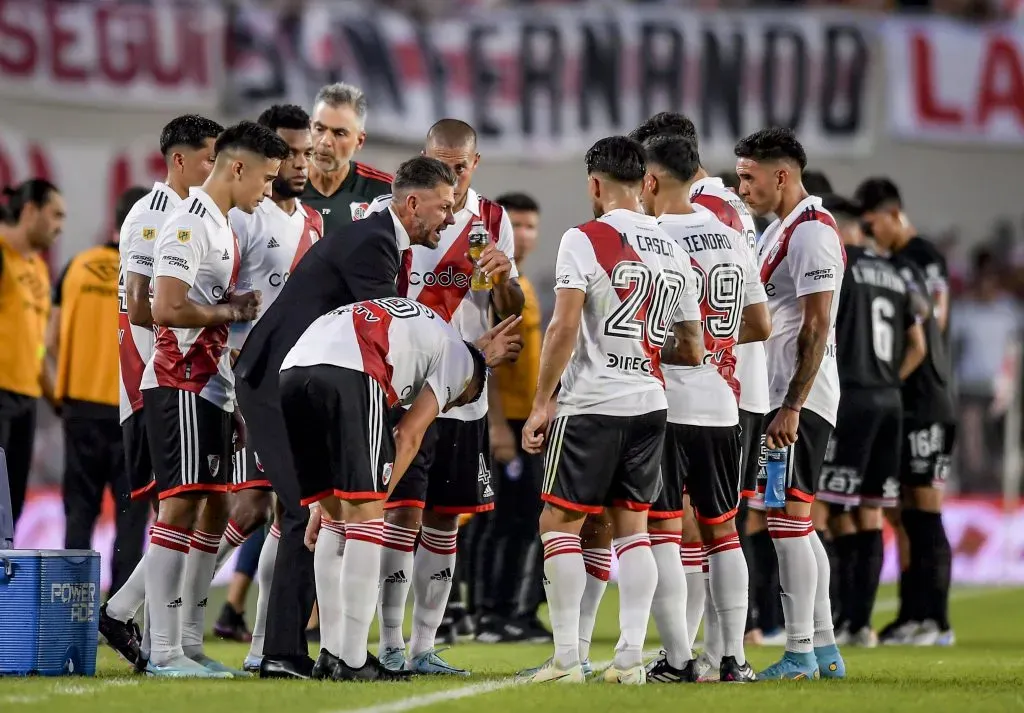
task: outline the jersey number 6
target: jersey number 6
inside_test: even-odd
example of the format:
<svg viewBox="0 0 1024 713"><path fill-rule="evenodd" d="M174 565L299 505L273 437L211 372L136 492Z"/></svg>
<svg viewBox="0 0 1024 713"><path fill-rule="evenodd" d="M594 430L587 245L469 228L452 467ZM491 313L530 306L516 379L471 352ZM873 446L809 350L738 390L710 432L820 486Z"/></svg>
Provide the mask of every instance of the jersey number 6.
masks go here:
<svg viewBox="0 0 1024 713"><path fill-rule="evenodd" d="M669 321L674 314L684 290L685 280L682 274L671 270L662 270L656 274L643 262L619 262L611 272L611 285L620 294L621 303L606 320L604 329L605 335L644 342L657 347L663 346L670 326Z"/></svg>

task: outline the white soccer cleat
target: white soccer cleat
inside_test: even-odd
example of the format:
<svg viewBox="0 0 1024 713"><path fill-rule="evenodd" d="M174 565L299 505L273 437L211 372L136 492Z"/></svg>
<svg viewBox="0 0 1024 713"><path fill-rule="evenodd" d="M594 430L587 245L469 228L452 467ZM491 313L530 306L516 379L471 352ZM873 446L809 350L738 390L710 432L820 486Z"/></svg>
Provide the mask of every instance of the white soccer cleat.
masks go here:
<svg viewBox="0 0 1024 713"><path fill-rule="evenodd" d="M605 682L627 685L642 685L647 683L647 673L645 667L641 664L624 669L617 668L613 665L605 670L602 677Z"/></svg>
<svg viewBox="0 0 1024 713"><path fill-rule="evenodd" d="M718 682L720 679L720 667L713 664L707 654L702 652L695 660L694 668L698 682Z"/></svg>
<svg viewBox="0 0 1024 713"><path fill-rule="evenodd" d="M517 683L567 683L572 684L585 682L586 678L580 664L576 664L567 668L560 668L555 664L551 658L538 668L525 670L517 676Z"/></svg>
<svg viewBox="0 0 1024 713"><path fill-rule="evenodd" d="M878 646L879 641L877 633L868 626L866 626L855 632L849 635L846 645L863 648L874 648ZM837 646L839 643L837 636Z"/></svg>

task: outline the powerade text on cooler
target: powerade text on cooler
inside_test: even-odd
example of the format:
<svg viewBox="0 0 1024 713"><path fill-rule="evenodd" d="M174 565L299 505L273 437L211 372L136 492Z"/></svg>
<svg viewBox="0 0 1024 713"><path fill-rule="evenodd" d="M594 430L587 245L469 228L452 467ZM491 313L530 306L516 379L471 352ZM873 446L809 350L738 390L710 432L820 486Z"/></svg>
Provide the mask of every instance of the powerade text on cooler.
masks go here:
<svg viewBox="0 0 1024 713"><path fill-rule="evenodd" d="M766 482L764 496L764 503L767 508L784 508L786 503L786 492L787 449L767 449Z"/></svg>

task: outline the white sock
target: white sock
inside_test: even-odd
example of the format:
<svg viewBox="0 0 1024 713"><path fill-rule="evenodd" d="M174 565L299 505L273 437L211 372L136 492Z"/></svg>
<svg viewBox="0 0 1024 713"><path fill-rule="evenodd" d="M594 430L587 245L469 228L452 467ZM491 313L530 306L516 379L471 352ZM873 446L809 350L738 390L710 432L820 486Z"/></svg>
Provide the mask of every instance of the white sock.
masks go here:
<svg viewBox="0 0 1024 713"><path fill-rule="evenodd" d="M601 601L606 590L611 571L611 550L607 548L590 548L581 551L587 576L581 606L579 624L579 656L581 661L587 661L590 656L590 650L593 633Z"/></svg>
<svg viewBox="0 0 1024 713"><path fill-rule="evenodd" d="M392 648L397 649L405 649L405 643L403 630L405 609L412 581L414 558L413 553L418 530L386 522L383 526L383 548L381 556L381 588L379 608L380 638L380 649Z"/></svg>
<svg viewBox="0 0 1024 713"><path fill-rule="evenodd" d="M615 539L613 543L619 564L620 624L621 635L615 651L614 664L619 669L635 667L643 664L643 648L649 621L652 603L658 582L657 566L651 550L650 537L646 532Z"/></svg>
<svg viewBox="0 0 1024 713"><path fill-rule="evenodd" d="M314 551L314 565L316 592L319 615L319 622L322 647L336 656L340 656L342 629L342 606L340 590L343 564L343 552L346 545L346 527L344 523L324 518L321 523L321 527Z"/></svg>
<svg viewBox="0 0 1024 713"><path fill-rule="evenodd" d="M369 631L373 620L378 598L383 529L384 523L381 518L360 523L350 523L346 525L346 545L347 555L342 560L340 583L340 608L343 614L342 637L338 656L350 667L359 668L366 663Z"/></svg>
<svg viewBox="0 0 1024 713"><path fill-rule="evenodd" d="M813 649L814 617L814 601L818 578L816 561L809 535L813 533L812 519L780 514L772 514L767 517L768 528L778 556L783 607L787 637L786 650L795 653L811 653Z"/></svg>
<svg viewBox="0 0 1024 713"><path fill-rule="evenodd" d="M240 547L245 541L251 533L247 534L243 532L233 520L230 520L219 543L216 559L215 572L219 572L236 548Z"/></svg>
<svg viewBox="0 0 1024 713"><path fill-rule="evenodd" d="M812 530L808 536L814 553L817 569L817 575L813 619L814 625L813 644L814 648L836 644L830 597L830 567L827 552L816 531Z"/></svg>
<svg viewBox="0 0 1024 713"><path fill-rule="evenodd" d="M705 593L704 576L702 567L703 559L703 545L699 542L683 542L680 551L680 555L686 582L687 597L686 602L686 624L689 637L689 646L692 651L704 613L705 605Z"/></svg>
<svg viewBox="0 0 1024 713"><path fill-rule="evenodd" d="M717 615L720 635L719 656L733 656L741 666L745 661L744 640L748 600L749 575L746 562L737 533L714 541L708 545L710 572L710 589L713 608Z"/></svg>
<svg viewBox="0 0 1024 713"><path fill-rule="evenodd" d="M252 632L252 638L249 651L249 656L262 657L265 637L270 594L280 538L280 529L275 523L270 529L261 551L258 563L257 575L258 595L255 619Z"/></svg>
<svg viewBox="0 0 1024 713"><path fill-rule="evenodd" d="M155 665L164 665L175 659L183 658L182 643L182 603L186 569L190 548L190 531L157 522L152 529L149 548L144 561L146 565L146 589L151 617L151 636L150 661Z"/></svg>
<svg viewBox="0 0 1024 713"><path fill-rule="evenodd" d="M705 594L704 599L703 636L704 653L714 669L720 666L722 646L722 640L718 617L711 594L710 577L710 569L706 547L703 556L703 580L702 584Z"/></svg>
<svg viewBox="0 0 1024 713"><path fill-rule="evenodd" d="M652 611L662 644L665 649L668 665L680 670L692 656L686 618L686 608L687 594L686 581L680 556L681 532L654 531L650 533L651 549L656 563L658 578L652 606Z"/></svg>
<svg viewBox="0 0 1024 713"><path fill-rule="evenodd" d="M556 665L565 669L580 663L579 638L581 609L588 578L583 556L578 535L559 532L550 532L540 535L544 552L544 575L548 597L549 617L552 629L555 649L554 660Z"/></svg>
<svg viewBox="0 0 1024 713"><path fill-rule="evenodd" d="M423 526L421 530L420 546L414 555L413 584L415 595L412 633L409 644L410 654L415 657L434 648L436 632L441 623L452 586L452 578L456 560L457 530L448 532Z"/></svg>
<svg viewBox="0 0 1024 713"><path fill-rule="evenodd" d="M142 633L140 644L140 653L144 659L149 660L151 651L151 638L150 627L151 617L149 601L148 598L143 605L144 616L144 621L141 629Z"/></svg>
<svg viewBox="0 0 1024 713"><path fill-rule="evenodd" d="M143 604L145 599L146 590L145 586L146 570L145 554L123 585L106 603L106 614L119 622L125 623L135 618ZM152 528L150 528L150 537L152 534Z"/></svg>
<svg viewBox="0 0 1024 713"><path fill-rule="evenodd" d="M195 530L192 535L183 593L182 622L182 643L184 654L190 658L204 653L203 644L208 595L215 571L217 553L221 535Z"/></svg>

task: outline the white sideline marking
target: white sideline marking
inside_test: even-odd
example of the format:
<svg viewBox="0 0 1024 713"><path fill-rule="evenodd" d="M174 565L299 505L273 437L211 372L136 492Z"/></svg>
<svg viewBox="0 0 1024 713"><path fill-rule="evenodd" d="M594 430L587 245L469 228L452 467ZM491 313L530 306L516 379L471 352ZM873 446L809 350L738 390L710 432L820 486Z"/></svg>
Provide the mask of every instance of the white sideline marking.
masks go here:
<svg viewBox="0 0 1024 713"><path fill-rule="evenodd" d="M99 682L89 681L87 679L80 683L76 682L60 681L55 682L47 693L17 695L16 694L0 697L0 702L12 704L19 704L26 705L44 702L55 696L63 696L68 695L77 696L98 694L110 688L137 686L140 682L130 679L115 679Z"/></svg>

